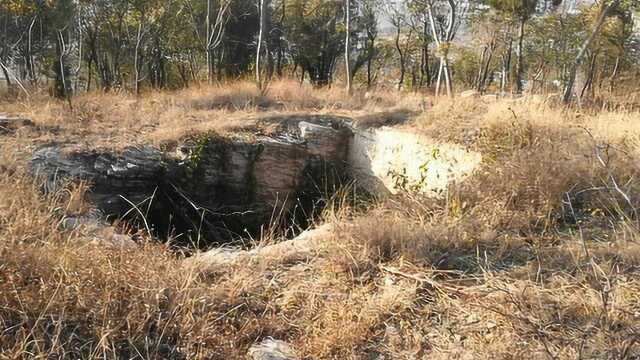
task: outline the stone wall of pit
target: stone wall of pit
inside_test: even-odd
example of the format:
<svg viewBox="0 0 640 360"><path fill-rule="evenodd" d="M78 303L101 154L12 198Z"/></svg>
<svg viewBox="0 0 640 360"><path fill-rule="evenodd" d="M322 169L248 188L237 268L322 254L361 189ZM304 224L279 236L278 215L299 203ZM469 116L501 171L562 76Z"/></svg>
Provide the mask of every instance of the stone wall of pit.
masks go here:
<svg viewBox="0 0 640 360"><path fill-rule="evenodd" d="M218 242L249 235L258 237L263 227L274 225L305 225L297 222L308 218L318 200L347 180L354 180L360 188L378 196L393 194L403 190L416 191L431 196L441 196L451 182L462 181L477 168L481 160L480 154L468 151L457 145L444 143L404 130L394 128L358 129L342 118L310 117L275 119L277 131L268 135L237 134L230 136L207 134L188 139L173 149L162 150L151 147L130 148L120 151L82 149L72 144L49 146L36 152L31 163L32 172L45 179L45 190L51 191L61 179L82 180L91 183L90 200L107 216L121 217L126 215L139 221L146 216L159 236L180 235L187 239L203 237Z"/></svg>

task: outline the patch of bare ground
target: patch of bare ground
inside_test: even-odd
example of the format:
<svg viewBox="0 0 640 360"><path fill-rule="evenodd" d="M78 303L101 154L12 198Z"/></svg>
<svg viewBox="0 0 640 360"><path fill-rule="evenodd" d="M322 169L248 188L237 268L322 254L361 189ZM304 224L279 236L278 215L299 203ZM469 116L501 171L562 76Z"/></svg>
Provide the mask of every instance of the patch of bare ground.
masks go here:
<svg viewBox="0 0 640 360"><path fill-rule="evenodd" d="M40 112L25 105L19 113L32 116L36 123L59 126L59 136L41 130L0 138L0 330L0 358L102 358L243 359L252 345L270 337L289 343L300 359L632 359L640 356L640 245L637 210L640 204L637 159L638 113L569 111L543 102L469 99L419 101L408 107L413 112L401 126L444 141L460 143L483 154L482 166L468 180L451 186L442 198L429 198L407 191L381 202L353 205L348 191L338 194L320 222L332 223L331 228L303 258L252 258L207 268L188 266L181 255L139 233L134 250L90 241L90 228L61 229L60 214L83 214L91 209L83 200L84 187L68 187L44 196L19 166L22 146L41 138L77 137L85 130L96 139L110 136L109 145L142 139L159 142L209 127L244 126L244 115L258 116L260 104L250 109L214 109L219 102L198 100L199 109L185 105L195 95L157 94L136 101L122 95L94 95L83 121L54 104ZM326 100L325 94L308 90L320 102L316 111L365 116L371 100ZM311 111L306 98L289 104L274 86L268 95L297 111ZM362 118L370 124L385 124L385 119ZM143 129L145 124L156 124L134 136L132 129ZM262 247L278 239L262 239ZM343 104L332 109L329 101ZM83 99L76 100L76 113Z"/></svg>

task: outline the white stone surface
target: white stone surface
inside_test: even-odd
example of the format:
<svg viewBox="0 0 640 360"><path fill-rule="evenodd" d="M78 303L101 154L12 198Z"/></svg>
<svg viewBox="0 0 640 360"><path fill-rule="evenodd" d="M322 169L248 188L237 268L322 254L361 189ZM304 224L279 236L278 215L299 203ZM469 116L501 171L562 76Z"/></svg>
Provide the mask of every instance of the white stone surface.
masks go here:
<svg viewBox="0 0 640 360"><path fill-rule="evenodd" d="M434 196L441 196L451 183L460 181L472 174L479 165L482 159L479 153L470 151L459 145L439 142L431 138L402 129L395 129L387 127L372 130L356 130L348 153L348 163L355 179L367 190L380 195L394 194L402 190L410 190Z"/></svg>

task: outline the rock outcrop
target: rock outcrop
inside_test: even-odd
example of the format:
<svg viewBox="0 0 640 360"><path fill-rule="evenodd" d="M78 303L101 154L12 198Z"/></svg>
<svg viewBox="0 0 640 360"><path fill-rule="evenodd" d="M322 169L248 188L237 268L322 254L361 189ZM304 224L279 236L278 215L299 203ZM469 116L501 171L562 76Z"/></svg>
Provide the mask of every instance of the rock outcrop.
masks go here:
<svg viewBox="0 0 640 360"><path fill-rule="evenodd" d="M0 114L0 135L13 134L19 129L25 127L31 127L36 125L30 120L25 118L21 118L11 117L5 114Z"/></svg>
<svg viewBox="0 0 640 360"><path fill-rule="evenodd" d="M417 133L402 129L397 129L389 127L362 129L355 131L347 159L350 174L358 183L362 187L377 195L394 194L400 191L409 191L421 193L430 196L441 196L451 183L460 182L473 173L482 160L481 154L468 150L460 145L442 142Z"/></svg>
<svg viewBox="0 0 640 360"><path fill-rule="evenodd" d="M32 158L31 165L32 170L35 175L44 179L45 191L52 191L59 185L59 181L64 179L88 181L91 185L90 200L101 210L107 214L122 214L128 211L131 207L130 203L139 204L152 195L160 184L162 179L167 179L172 171L176 171L176 162L159 150L150 147L140 148L129 148L119 152L94 150L90 149L78 149L71 146L48 146L37 151Z"/></svg>
<svg viewBox="0 0 640 360"><path fill-rule="evenodd" d="M60 179L83 180L91 184L90 199L107 216L128 217L143 227L153 228L157 235L169 237L179 236L190 242L205 238L204 247L213 242L224 243L231 239L248 235L257 236L263 227L295 223L304 226L315 203L347 178L356 182L360 188L376 195L386 195L405 190L420 192L429 196L441 196L450 183L460 181L471 174L480 163L481 156L458 145L439 142L408 130L383 126L369 129L354 127L349 119L325 116L289 116L262 119L262 127L252 132L239 132L231 135L201 134L164 149L147 146L132 147L119 151L81 148L74 144L48 146L36 152L31 162L31 170L45 179L45 191L57 186ZM296 219L296 213L304 216Z"/></svg>
<svg viewBox="0 0 640 360"><path fill-rule="evenodd" d="M320 251L322 242L329 240L334 233L334 224L328 223L313 229L307 230L292 239L268 245L259 245L249 250L238 248L216 248L196 255L185 260L185 267L201 273L215 273L222 270L227 270L229 266L240 265L246 265L247 263L260 262L271 265L278 264L289 264L308 260L317 255Z"/></svg>
<svg viewBox="0 0 640 360"><path fill-rule="evenodd" d="M61 179L82 180L91 184L90 200L107 215L132 217L152 228L161 236L175 229L182 233L191 233L191 240L202 235L215 241L225 241L238 235L257 234L262 225L289 219L294 208L307 206L303 200L313 198L315 191L324 187L317 183L332 178L326 174L342 177L350 133L344 129L340 119L332 123L327 119L315 123L308 121L292 121L278 133L269 135L237 134L230 136L206 134L185 141L172 149L163 150L151 147L127 148L121 151L86 149L71 144L45 147L35 153L31 162L31 171L45 179L45 190L51 190Z"/></svg>

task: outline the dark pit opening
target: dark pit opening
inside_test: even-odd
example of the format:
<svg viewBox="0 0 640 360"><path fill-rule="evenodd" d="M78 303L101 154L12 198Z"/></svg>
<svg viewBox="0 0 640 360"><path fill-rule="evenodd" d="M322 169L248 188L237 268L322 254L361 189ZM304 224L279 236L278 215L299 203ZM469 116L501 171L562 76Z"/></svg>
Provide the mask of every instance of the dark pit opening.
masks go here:
<svg viewBox="0 0 640 360"><path fill-rule="evenodd" d="M308 227L325 206L327 200L344 184L349 182L346 167L347 153L352 133L345 118L291 117L264 119L264 131L239 132L225 137L214 133L201 134L162 149L148 147L128 148L121 151L104 151L55 146L42 149L35 154L31 166L38 173L48 175L50 182L62 177L83 180L93 184L88 197L108 218L124 220L133 227L148 230L156 237L169 240L175 245L201 248L224 243L242 244L249 239L260 239L264 233L270 231L280 236L292 236Z"/></svg>
<svg viewBox="0 0 640 360"><path fill-rule="evenodd" d="M296 192L285 194L286 198L278 199L273 203L255 204L248 203L239 205L235 200L227 198L228 203L224 203L224 197L217 203L202 204L193 197L193 193L173 183L166 183L159 186L153 195L137 206L142 211L137 211L129 204L129 209L122 213L126 207L124 203L120 214L112 214L113 218L124 220L132 227L140 229L148 228L155 237L180 247L206 248L212 245L229 244L244 246L252 239L259 239L264 236L293 237L308 228L322 213L326 205L340 189L350 183L347 173L335 164L322 161L314 166L309 166L303 171L300 187Z"/></svg>

